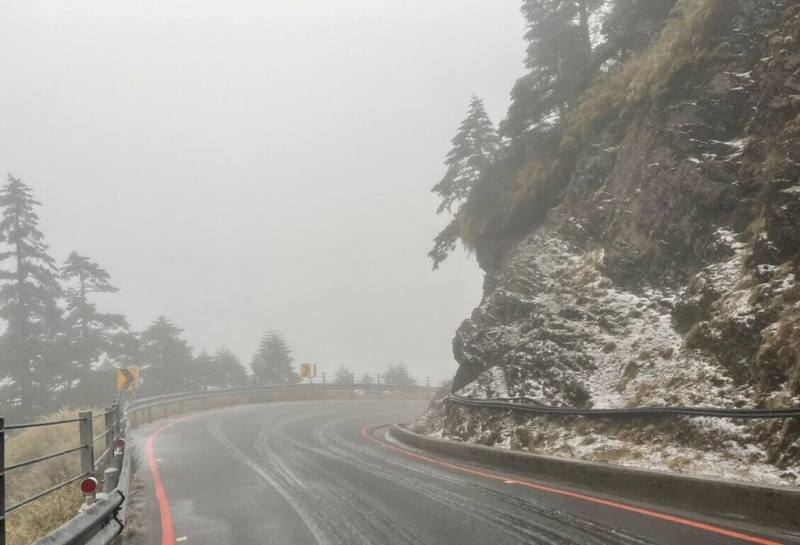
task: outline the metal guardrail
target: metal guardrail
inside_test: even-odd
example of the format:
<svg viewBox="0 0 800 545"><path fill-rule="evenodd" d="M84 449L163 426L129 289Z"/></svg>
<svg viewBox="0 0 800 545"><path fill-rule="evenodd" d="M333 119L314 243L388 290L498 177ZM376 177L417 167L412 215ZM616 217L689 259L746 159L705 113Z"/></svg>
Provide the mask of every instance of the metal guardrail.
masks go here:
<svg viewBox="0 0 800 545"><path fill-rule="evenodd" d="M409 393L430 393L436 390L436 387L418 386L398 386L382 384L316 384L308 384L257 386L212 390L201 390L159 395L141 399L130 400L126 406L126 414L130 421L134 415L143 411L149 411L148 421L152 420L152 410L158 407L164 408L171 404L197 400L206 401L220 397L243 396L264 396L271 393L296 391L300 392L349 391L354 392L361 391L375 393L398 391ZM161 416L166 416L166 411Z"/></svg>
<svg viewBox="0 0 800 545"><path fill-rule="evenodd" d="M560 407L548 406L532 402L527 398L504 398L472 399L454 395L450 395L445 398L445 402L471 407L518 411L542 415L579 416L590 417L630 417L653 416L674 416L753 419L800 418L800 407L775 409L733 409L702 407L652 407L605 409L583 409L568 407Z"/></svg>
<svg viewBox="0 0 800 545"><path fill-rule="evenodd" d="M68 522L38 541L36 545L80 545L88 543L100 534L104 536L103 543L109 543L121 533L124 525L119 518L126 495L116 488L104 498L99 500Z"/></svg>
<svg viewBox="0 0 800 545"><path fill-rule="evenodd" d="M95 415L90 411L80 412L77 418L72 418L10 425L6 426L4 418L0 417L0 545L6 545L6 520L8 514L64 488L73 483L86 477L94 476L97 470L108 462L108 455L113 452L115 440L123 434L122 407L118 403L106 408L105 412ZM31 496L19 500L10 506L6 506L6 473L65 456L73 453L80 453L81 465L79 473ZM31 428L66 425L78 423L78 445L7 465L5 463L5 431L10 430L22 430ZM102 455L96 458L94 454L94 444L105 437L105 450ZM94 419L104 418L104 432L93 436Z"/></svg>

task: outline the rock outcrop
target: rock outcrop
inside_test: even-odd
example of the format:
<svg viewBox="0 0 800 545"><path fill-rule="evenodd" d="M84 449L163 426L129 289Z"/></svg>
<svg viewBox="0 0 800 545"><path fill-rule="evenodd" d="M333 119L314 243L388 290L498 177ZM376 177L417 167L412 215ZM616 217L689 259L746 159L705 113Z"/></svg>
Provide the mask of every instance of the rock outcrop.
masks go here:
<svg viewBox="0 0 800 545"><path fill-rule="evenodd" d="M800 6L795 2L738 0L718 9L701 36L703 55L670 76L665 94L623 112L575 146L569 177L554 193L544 214L512 235L478 242L476 252L486 273L482 302L457 331L452 347L459 367L451 390L470 397L523 396L548 405L595 407L682 405L728 407L800 407L800 157ZM442 436L540 452L778 482L800 483L800 421L733 421L707 419L632 422L569 420L507 416L442 406L440 399L418 423L418 429Z"/></svg>

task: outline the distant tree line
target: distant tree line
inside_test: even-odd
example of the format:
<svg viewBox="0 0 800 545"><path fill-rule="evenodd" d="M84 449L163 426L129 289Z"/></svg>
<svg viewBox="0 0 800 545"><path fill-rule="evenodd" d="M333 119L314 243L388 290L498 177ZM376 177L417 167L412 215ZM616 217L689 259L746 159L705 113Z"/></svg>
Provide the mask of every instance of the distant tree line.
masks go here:
<svg viewBox="0 0 800 545"><path fill-rule="evenodd" d="M411 376L405 363L400 362L396 364L389 364L385 372L375 374L365 373L357 377L345 366L341 366L336 372L333 378L333 383L347 385L369 385L378 384L390 386L400 386L402 387L413 386L417 384L416 379Z"/></svg>
<svg viewBox="0 0 800 545"><path fill-rule="evenodd" d="M531 210L544 209L568 171L569 148L598 116L612 114L611 109L583 100L592 85L606 81L629 59L654 43L675 8L676 0L522 0L521 12L526 22L526 73L513 85L508 113L496 129L486 112L481 99L473 95L465 118L460 125L445 160L446 174L432 189L442 200L437 212L450 214L451 220L435 239L429 254L435 270L455 248L459 239L473 249L480 239L500 236L520 221L530 221ZM610 112L590 111L599 108Z"/></svg>
<svg viewBox="0 0 800 545"><path fill-rule="evenodd" d="M0 335L0 406L4 416L28 417L68 406L81 407L106 404L113 396L116 367L140 366L143 385L148 391L166 391L188 388L244 385L249 373L234 353L224 347L211 354L203 350L196 355L182 335L182 329L165 317L159 317L141 332L132 331L124 315L100 312L96 305L96 295L116 293L108 271L89 257L73 251L60 266L51 255L40 227L36 210L42 205L34 198L31 188L10 174L0 193L0 318L5 326ZM250 363L257 382L283 384L298 382L289 345L278 332L268 331Z"/></svg>

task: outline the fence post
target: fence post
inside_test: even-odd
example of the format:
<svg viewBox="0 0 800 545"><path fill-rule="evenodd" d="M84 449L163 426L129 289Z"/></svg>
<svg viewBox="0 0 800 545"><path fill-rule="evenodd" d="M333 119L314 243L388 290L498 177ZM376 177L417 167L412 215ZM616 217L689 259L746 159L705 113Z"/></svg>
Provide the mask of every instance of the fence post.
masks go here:
<svg viewBox="0 0 800 545"><path fill-rule="evenodd" d="M106 407L105 418L104 416L106 435L106 442L105 440L106 449L112 449L116 437L115 424L115 409L112 405L112 407Z"/></svg>
<svg viewBox="0 0 800 545"><path fill-rule="evenodd" d="M0 545L5 545L6 541L6 530L5 507L5 454L4 450L5 446L4 417L0 417Z"/></svg>
<svg viewBox="0 0 800 545"><path fill-rule="evenodd" d="M122 405L118 402L114 404L114 423L115 437L121 437L123 434L123 420Z"/></svg>
<svg viewBox="0 0 800 545"><path fill-rule="evenodd" d="M81 471L88 476L94 476L94 460L92 411L82 411L78 414L80 419L79 426L80 444L82 445L81 456Z"/></svg>

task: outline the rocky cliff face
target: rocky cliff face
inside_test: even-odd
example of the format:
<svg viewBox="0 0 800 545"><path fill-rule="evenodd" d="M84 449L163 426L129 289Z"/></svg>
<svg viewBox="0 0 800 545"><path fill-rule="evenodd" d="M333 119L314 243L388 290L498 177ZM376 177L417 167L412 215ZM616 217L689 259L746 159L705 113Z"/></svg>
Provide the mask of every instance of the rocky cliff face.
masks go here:
<svg viewBox="0 0 800 545"><path fill-rule="evenodd" d="M738 0L718 9L701 36L703 55L671 76L666 93L616 117L578 146L568 181L555 193L544 218L510 236L481 243L476 252L486 273L482 302L458 330L452 345L459 367L452 390L469 397L524 396L548 405L603 407L682 405L729 407L800 407L800 204L800 6L795 2ZM731 421L707 419L627 422L514 417L443 406L437 402L417 424L422 431L481 443L639 465L800 484L800 421Z"/></svg>

